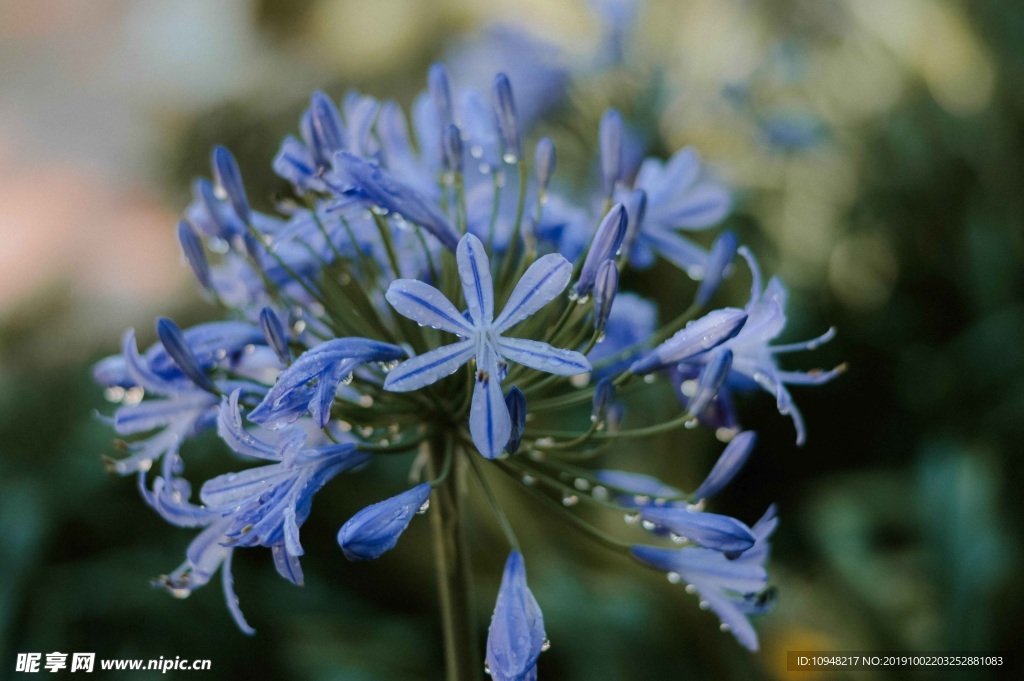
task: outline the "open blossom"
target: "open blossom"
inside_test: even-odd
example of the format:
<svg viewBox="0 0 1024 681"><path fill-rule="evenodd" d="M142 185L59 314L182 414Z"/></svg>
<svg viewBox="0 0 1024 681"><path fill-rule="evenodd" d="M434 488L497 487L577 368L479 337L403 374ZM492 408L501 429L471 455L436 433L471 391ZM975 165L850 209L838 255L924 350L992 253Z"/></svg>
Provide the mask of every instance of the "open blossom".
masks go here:
<svg viewBox="0 0 1024 681"><path fill-rule="evenodd" d="M745 647L756 650L757 636L748 618L770 607L766 564L775 508L753 525L704 506L741 471L757 439L752 431L739 432L731 396L748 387L765 389L804 432L786 385L825 382L838 372L784 372L775 355L814 347L832 334L803 344L770 345L785 329L785 289L774 277L764 289L754 257L727 231L706 249L682 234L713 228L730 210L730 192L706 172L694 149L683 149L666 161L642 157L637 132L620 112L607 111L591 145L600 165L600 185L573 196L554 175L557 155L552 138L534 142L528 122L549 104L512 91L529 77L496 74L489 92L465 88L459 77L473 69L433 66L407 120L399 105L353 91L339 103L317 91L271 165L292 188L276 216L253 209L238 162L224 146L212 151L211 179L199 178L178 230L179 245L207 298L230 311L230 319L182 329L168 318L156 322L158 343L140 353L133 330L124 335L120 354L97 363L93 376L117 405L110 420L126 455L108 462L113 472L136 475L144 501L170 524L197 530L179 567L153 582L182 598L220 574L228 609L240 630L254 634L234 592L231 564L235 550L268 548L279 575L299 587L306 581L299 558L323 540L309 523L314 500L344 486L343 479L380 460L408 461L409 473L388 497L353 513L337 530L338 557L371 562L391 550L405 533L433 532L446 626L446 665L473 675L453 638L466 613L468 552L462 525L482 520L466 511L466 487L478 485L510 549L488 632L485 660L494 680L529 681L542 675L541 653L548 648L543 614L528 585L519 541L488 480L502 474L601 544L686 583ZM592 463L607 452L645 453L622 462L645 466L646 447L627 444L699 423L728 429L733 438L695 492L682 482ZM701 282L665 298L695 301L683 316L659 328L658 319L678 315L628 289L658 255ZM230 453L236 468L193 485L184 472L192 437L212 430ZM738 251L749 263L755 280L746 306L709 308ZM660 421L648 385L667 377L683 401ZM627 521L624 541L596 525L576 505L612 512ZM557 68L543 84L565 80Z"/></svg>
<svg viewBox="0 0 1024 681"><path fill-rule="evenodd" d="M580 352L555 348L546 343L528 339L505 337L504 333L542 308L564 290L571 274L571 265L558 253L544 256L531 265L513 291L503 311L495 319L493 283L489 263L482 242L470 233L460 240L457 252L459 274L469 314L463 316L442 293L432 286L416 280L397 280L388 288L387 299L399 313L417 322L455 334L462 340L405 361L389 373L384 384L385 389L400 392L415 390L431 384L453 373L472 358L476 360L475 383L469 420L473 441L480 453L489 459L499 456L509 439L512 427L500 384L508 370L507 359L541 371L570 377L590 370L590 364Z"/></svg>

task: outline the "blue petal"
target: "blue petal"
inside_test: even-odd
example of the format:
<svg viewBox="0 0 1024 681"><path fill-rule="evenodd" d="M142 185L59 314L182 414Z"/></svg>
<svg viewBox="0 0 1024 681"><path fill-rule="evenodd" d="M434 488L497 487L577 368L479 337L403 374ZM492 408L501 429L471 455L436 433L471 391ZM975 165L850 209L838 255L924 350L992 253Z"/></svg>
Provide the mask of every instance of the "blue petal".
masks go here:
<svg viewBox="0 0 1024 681"><path fill-rule="evenodd" d="M752 547L756 538L748 527L739 521L729 516L690 510L686 507L672 506L644 506L640 512L644 519L653 522L674 534L685 538L704 547L730 553L742 552Z"/></svg>
<svg viewBox="0 0 1024 681"><path fill-rule="evenodd" d="M749 620L737 601L712 587L706 587L697 581L695 586L701 598L719 618L740 644L752 652L757 652L759 648L758 637Z"/></svg>
<svg viewBox="0 0 1024 681"><path fill-rule="evenodd" d="M406 351L397 346L363 338L341 338L325 342L307 351L279 375L277 381L260 404L250 413L249 420L269 428L276 428L296 420L306 412L317 398L323 398L324 392L310 389L309 382L315 379L324 378L341 380L344 376L337 376L332 372L340 367L350 370L357 363L393 361L404 356ZM336 382L332 385L324 386L324 390L333 391L338 387ZM320 418L326 416L321 403L318 407Z"/></svg>
<svg viewBox="0 0 1024 681"><path fill-rule="evenodd" d="M229 549L223 563L222 570L222 587L226 603L230 613L236 624L242 632L248 635L253 635L257 632L247 622L242 612L239 604L239 600L234 590L232 568L232 563L233 551Z"/></svg>
<svg viewBox="0 0 1024 681"><path fill-rule="evenodd" d="M546 637L542 612L527 585L525 567L522 555L513 550L507 560L488 634L486 661L493 679L497 681L521 681L534 671L543 648Z"/></svg>
<svg viewBox="0 0 1024 681"><path fill-rule="evenodd" d="M688 400L687 409L692 415L700 415L711 403L725 383L731 369L733 358L733 354L731 350L719 347L711 351L710 356L698 375L694 395Z"/></svg>
<svg viewBox="0 0 1024 681"><path fill-rule="evenodd" d="M411 358L400 364L388 373L384 383L385 390L396 392L408 392L427 386L453 373L470 359L475 352L475 342L471 339L451 344Z"/></svg>
<svg viewBox="0 0 1024 681"><path fill-rule="evenodd" d="M633 363L631 370L637 374L647 373L669 365L675 364L713 348L736 336L747 322L747 316L744 311L734 308L724 308L709 313L703 317L688 323L685 327L645 356Z"/></svg>
<svg viewBox="0 0 1024 681"><path fill-rule="evenodd" d="M652 476L624 471L614 470L598 470L595 474L598 480L607 485L612 486L636 495L654 498L672 499L682 497L684 492L674 487L669 486Z"/></svg>
<svg viewBox="0 0 1024 681"><path fill-rule="evenodd" d="M391 283L385 297L395 310L404 316L420 324L438 328L463 337L469 336L473 331L464 318L440 290L420 281L411 279L400 279Z"/></svg>
<svg viewBox="0 0 1024 681"><path fill-rule="evenodd" d="M622 170L622 153L623 121L620 113L614 109L608 109L602 117L599 130L599 141L601 161L603 192L605 196L611 196L616 184L620 178Z"/></svg>
<svg viewBox="0 0 1024 681"><path fill-rule="evenodd" d="M756 443L757 435L752 431L745 431L735 436L729 443L702 484L693 494L693 498L699 500L709 498L725 487L742 468Z"/></svg>
<svg viewBox="0 0 1024 681"><path fill-rule="evenodd" d="M160 318L157 323L157 329L158 335L168 355L179 369L198 387L212 393L218 392L217 387L201 368L181 330L173 321L167 318Z"/></svg>
<svg viewBox="0 0 1024 681"><path fill-rule="evenodd" d="M337 539L348 560L373 560L394 547L416 513L427 501L431 493L430 483L423 483L396 496L372 505L363 509L345 523L339 531Z"/></svg>
<svg viewBox="0 0 1024 681"><path fill-rule="evenodd" d="M572 265L561 255L552 253L541 257L529 267L517 284L501 313L495 321L493 327L496 333L501 334L537 312L562 292L568 284L572 273Z"/></svg>
<svg viewBox="0 0 1024 681"><path fill-rule="evenodd" d="M738 243L735 234L730 231L725 231L714 242L707 259L704 274L695 297L695 304L703 307L709 301L720 285L735 256Z"/></svg>
<svg viewBox="0 0 1024 681"><path fill-rule="evenodd" d="M304 582L304 577L298 556L290 554L282 545L276 545L272 547L272 554L275 566L279 574L286 579L296 585L302 586Z"/></svg>
<svg viewBox="0 0 1024 681"><path fill-rule="evenodd" d="M615 205L603 219L596 232L580 272L579 279L574 288L577 294L581 296L587 295L592 291L596 278L598 269L604 261L615 258L622 243L625 235L628 221L625 208L621 203Z"/></svg>
<svg viewBox="0 0 1024 681"><path fill-rule="evenodd" d="M642 232L640 241L685 272L693 279L701 279L704 275L706 268L708 255L704 250L684 237L670 231L652 228Z"/></svg>
<svg viewBox="0 0 1024 681"><path fill-rule="evenodd" d="M564 376L572 376L591 371L591 365L584 355L579 352L555 348L545 342L516 338L502 338L497 339L497 348L505 358L537 370Z"/></svg>
<svg viewBox="0 0 1024 681"><path fill-rule="evenodd" d="M743 594L761 591L767 585L767 574L763 566L755 562L741 560L730 560L722 553L713 549L699 548L685 548L677 549L640 545L632 546L632 555L642 562L658 569L679 574L689 583L702 582Z"/></svg>
<svg viewBox="0 0 1024 681"><path fill-rule="evenodd" d="M459 242L457 250L458 269L470 317L475 327L480 328L491 324L494 312L494 298L493 285L488 258L482 243L477 237L467 233Z"/></svg>
<svg viewBox="0 0 1024 681"><path fill-rule="evenodd" d="M212 159L212 164L216 181L226 194L229 202L240 220L244 223L250 222L250 210L237 162L231 153L224 146L218 146L213 150Z"/></svg>
<svg viewBox="0 0 1024 681"><path fill-rule="evenodd" d="M510 416L501 391L496 359L487 351L488 360L479 369L473 392L470 414L470 429L473 441L478 450L485 458L492 459L500 455L510 438L512 429Z"/></svg>
<svg viewBox="0 0 1024 681"><path fill-rule="evenodd" d="M290 428L279 431L273 442L258 438L244 428L238 402L240 391L235 389L230 396L222 401L218 417L218 435L233 451L244 456L273 461L281 461L287 452L296 450L301 447L307 437L300 428Z"/></svg>

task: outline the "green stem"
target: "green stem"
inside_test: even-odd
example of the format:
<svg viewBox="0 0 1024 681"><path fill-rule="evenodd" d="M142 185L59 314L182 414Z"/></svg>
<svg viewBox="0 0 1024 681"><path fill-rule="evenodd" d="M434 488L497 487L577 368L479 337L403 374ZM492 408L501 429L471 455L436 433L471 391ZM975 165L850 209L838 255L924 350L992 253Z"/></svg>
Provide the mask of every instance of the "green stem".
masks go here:
<svg viewBox="0 0 1024 681"><path fill-rule="evenodd" d="M475 623L472 596L471 572L465 526L466 509L465 452L453 450L454 444L452 435L435 438L429 445L428 474L432 478L438 480L448 458L453 468L450 474L433 489L430 515L436 567L436 577L442 614L442 625L445 651L446 679L450 681L468 681L478 679L482 663L479 657L478 632Z"/></svg>

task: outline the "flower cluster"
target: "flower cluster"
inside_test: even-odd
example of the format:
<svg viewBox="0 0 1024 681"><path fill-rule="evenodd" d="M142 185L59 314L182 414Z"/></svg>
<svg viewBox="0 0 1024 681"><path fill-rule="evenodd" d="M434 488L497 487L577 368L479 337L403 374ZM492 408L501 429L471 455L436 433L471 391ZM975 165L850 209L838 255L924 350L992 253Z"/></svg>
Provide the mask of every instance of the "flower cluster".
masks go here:
<svg viewBox="0 0 1024 681"><path fill-rule="evenodd" d="M156 581L180 597L203 585L220 569L229 609L241 630L251 633L232 588L230 565L235 548L269 547L278 573L295 584L302 584L300 531L317 493L340 474L360 470L379 456L411 455L420 483L360 511L340 527L337 540L347 559L374 560L393 547L418 514L459 511L444 507L473 479L491 501L510 548L486 647L486 665L495 679L536 679L538 658L547 645L541 610L530 592L516 535L490 490L489 476L502 473L595 540L687 585L745 648L758 649L749 617L771 606L765 564L776 521L774 507L753 524L705 510L706 502L740 471L757 438L741 428L734 396L752 389L769 391L804 440L804 425L786 385L823 383L837 371L802 373L780 369L777 354L812 348L833 333L803 344L770 345L785 330L785 287L775 278L763 288L756 260L725 231L706 250L689 237L720 223L730 210L730 192L705 169L694 149L683 149L666 161L647 158L633 174L623 162L623 118L609 110L598 130L600 181L593 194L574 198L555 189L555 144L543 137L529 156L509 79L499 73L489 96L452 88L446 68L435 64L408 123L399 106L352 92L339 105L315 92L299 123L299 135L286 137L272 165L294 190L275 215L251 207L239 167L227 148L212 151L212 180L200 179L177 232L185 258L210 300L225 308L229 320L182 329L168 319L158 320L158 343L141 353L131 330L125 335L121 354L99 362L93 373L118 406L111 421L128 455L108 462L113 472L137 475L144 501L175 526L201 528L180 567ZM699 424L710 425L727 445L707 478L691 495L646 475L587 465L621 443ZM646 270L660 257L696 281L691 305L659 329L655 304L618 287L626 270ZM181 451L188 438L213 429L231 451L258 464L205 482L193 502ZM740 253L753 278L751 298L743 307L708 308ZM666 380L681 399L678 414L654 425L629 410ZM579 502L625 515L627 539L614 538L575 513ZM465 550L449 537L439 538L438 551Z"/></svg>

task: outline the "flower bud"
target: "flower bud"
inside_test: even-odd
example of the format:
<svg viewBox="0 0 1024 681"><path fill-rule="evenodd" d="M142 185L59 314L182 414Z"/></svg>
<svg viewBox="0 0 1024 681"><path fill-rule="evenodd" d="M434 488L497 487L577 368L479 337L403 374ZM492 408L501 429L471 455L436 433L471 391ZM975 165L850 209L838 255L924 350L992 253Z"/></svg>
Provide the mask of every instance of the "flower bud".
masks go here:
<svg viewBox="0 0 1024 681"><path fill-rule="evenodd" d="M197 386L202 389L215 394L219 392L212 380L206 374L200 366L181 330L172 320L165 318L160 318L157 323L158 336L168 355L181 372Z"/></svg>
<svg viewBox="0 0 1024 681"><path fill-rule="evenodd" d="M725 487L742 468L756 443L757 437L756 433L752 431L743 431L734 437L726 447L704 481L692 496L695 500L708 499Z"/></svg>
<svg viewBox="0 0 1024 681"><path fill-rule="evenodd" d="M603 262L598 269L594 289L594 321L595 331L599 334L603 334L610 314L612 305L618 289L619 277L618 267L614 260L608 259Z"/></svg>
<svg viewBox="0 0 1024 681"><path fill-rule="evenodd" d="M577 296L586 296L593 290L599 266L606 260L614 258L622 243L626 228L627 218L625 209L622 204L616 204L603 219L595 235L580 272L580 277L574 289Z"/></svg>
<svg viewBox="0 0 1024 681"><path fill-rule="evenodd" d="M251 218L250 209L237 162L229 150L222 146L218 146L213 149L212 162L216 182L225 193L236 214L242 222L248 224Z"/></svg>
<svg viewBox="0 0 1024 681"><path fill-rule="evenodd" d="M197 279L204 288L211 290L212 284L209 267L202 241L190 224L183 219L178 226L178 237L186 262L192 269Z"/></svg>
<svg viewBox="0 0 1024 681"><path fill-rule="evenodd" d="M260 314L260 325L268 344L275 353L282 364L287 366L291 361L291 355L288 343L288 338L284 328L277 314L269 307L264 307Z"/></svg>
<svg viewBox="0 0 1024 681"><path fill-rule="evenodd" d="M705 364L697 378L697 385L695 393L689 400L687 406L689 412L695 416L702 413L724 384L732 365L733 354L730 349L713 351L709 361Z"/></svg>
<svg viewBox="0 0 1024 681"><path fill-rule="evenodd" d="M630 368L634 374L643 374L677 363L718 346L732 338L741 330L747 319L747 312L734 308L725 308L708 313L703 317L690 322L681 330L656 348L633 363Z"/></svg>
<svg viewBox="0 0 1024 681"><path fill-rule="evenodd" d="M493 91L493 103L497 118L498 127L503 147L503 160L507 163L517 163L522 156L522 144L517 115L510 82L505 73L500 73L495 77Z"/></svg>
<svg viewBox="0 0 1024 681"><path fill-rule="evenodd" d="M525 429L526 415L526 400L524 395L518 387L513 386L505 397L505 401L509 414L511 422L511 434L508 443L505 448L509 454L513 454L519 449Z"/></svg>
<svg viewBox="0 0 1024 681"><path fill-rule="evenodd" d="M535 152L535 161L537 178L541 194L547 191L552 176L555 169L557 160L556 151L554 144L550 138L545 136L538 141Z"/></svg>
<svg viewBox="0 0 1024 681"><path fill-rule="evenodd" d="M610 109L605 112L600 123L599 138L601 157L602 183L604 195L610 197L620 177L622 170L622 156L623 122L618 110Z"/></svg>
<svg viewBox="0 0 1024 681"><path fill-rule="evenodd" d="M597 385L593 397L593 404L591 417L591 421L596 423L604 421L608 413L609 408L615 399L615 388L611 379L607 377L600 379Z"/></svg>
<svg viewBox="0 0 1024 681"><path fill-rule="evenodd" d="M337 539L346 557L350 560L373 560L394 547L414 516L427 502L431 493L431 484L423 483L398 495L364 508L346 522L339 531Z"/></svg>

